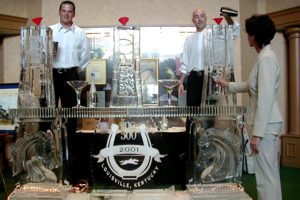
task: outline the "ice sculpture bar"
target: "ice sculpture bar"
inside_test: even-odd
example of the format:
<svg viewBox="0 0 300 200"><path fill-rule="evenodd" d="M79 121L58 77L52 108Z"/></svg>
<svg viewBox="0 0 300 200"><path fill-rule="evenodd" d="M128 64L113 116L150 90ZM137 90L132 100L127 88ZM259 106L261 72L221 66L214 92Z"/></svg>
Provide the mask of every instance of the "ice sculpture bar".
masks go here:
<svg viewBox="0 0 300 200"><path fill-rule="evenodd" d="M93 189L91 193L85 193L84 199L144 199L151 198L155 194L158 199L185 199L216 198L223 194L242 199L248 199L240 185L241 169L242 143L240 126L242 122L240 117L245 113L245 108L236 105L236 97L230 94L223 88L214 82L218 79L234 80L233 55L233 39L231 26L219 25L208 25L205 42L206 53L204 85L202 97L203 104L195 107L177 106L171 106L171 102L166 106L143 106L143 100L140 75L140 31L138 27L124 25L115 27L113 33L114 41L113 60L112 89L110 101L110 107L96 108L81 107L71 108L54 108L54 104L51 74L51 52L52 47L51 30L41 27L37 27L22 29L22 70L20 84L21 92L19 96L20 105L18 109L9 109L9 115L19 123L38 123L43 119L49 119L56 122L53 141L48 140L53 136L41 133L47 140L54 153L61 153L58 140L62 138L60 130L64 129L64 119L71 118L94 118L105 119L110 118L118 121L113 123L107 134L98 134L93 130L93 137L104 137L107 142L104 148L96 145L100 140L93 139L89 144L89 162L85 163L91 168L102 171L108 183L115 185L118 189ZM163 140L162 133L167 130L157 127L156 131L150 135L148 127L149 121L155 124L157 119L166 118L177 118L192 117L194 127L188 134L190 157L187 163L185 183L186 191L176 191L174 187L163 189L139 189L148 183L153 183L153 178L168 157L168 153L162 153L153 139L158 140ZM43 178L34 183L30 181L16 190L11 199L21 199L25 193L31 193L28 198L43 196L49 198L55 193L59 199L70 199L73 194L68 194L72 187L46 183ZM29 91L30 98L34 99L34 104L24 101L24 91ZM61 155L56 155L49 159L58 166L57 158L61 159ZM32 134L35 141L39 134ZM45 165L44 167L51 171L53 169ZM30 163L37 161L31 158ZM174 79L174 87L178 82ZM22 144L27 143L21 138ZM40 160L39 165L44 161ZM95 172L91 172L93 177Z"/></svg>

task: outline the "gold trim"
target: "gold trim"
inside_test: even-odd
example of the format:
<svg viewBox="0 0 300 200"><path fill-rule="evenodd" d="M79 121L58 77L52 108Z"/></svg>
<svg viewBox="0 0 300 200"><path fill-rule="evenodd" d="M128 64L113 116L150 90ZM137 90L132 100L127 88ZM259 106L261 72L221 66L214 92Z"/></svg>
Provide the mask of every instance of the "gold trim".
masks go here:
<svg viewBox="0 0 300 200"><path fill-rule="evenodd" d="M295 26L299 26L300 24L300 6L296 6L298 7L295 7L287 9L274 12L270 13L268 13L268 16L273 20L277 30L280 31L282 31L288 27Z"/></svg>
<svg viewBox="0 0 300 200"><path fill-rule="evenodd" d="M0 14L0 35L11 35L20 34L20 27L22 26L26 26L27 24L28 18L24 18L20 17L6 15Z"/></svg>
<svg viewBox="0 0 300 200"><path fill-rule="evenodd" d="M300 28L298 27L289 27L291 28L287 28L285 31L285 34L288 35L288 40L294 39L296 38L300 38Z"/></svg>

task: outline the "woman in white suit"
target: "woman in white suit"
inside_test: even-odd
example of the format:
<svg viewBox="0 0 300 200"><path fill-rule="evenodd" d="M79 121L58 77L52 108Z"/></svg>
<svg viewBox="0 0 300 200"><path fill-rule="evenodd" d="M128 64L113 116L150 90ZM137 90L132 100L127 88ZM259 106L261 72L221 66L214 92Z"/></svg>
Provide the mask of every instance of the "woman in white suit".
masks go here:
<svg viewBox="0 0 300 200"><path fill-rule="evenodd" d="M258 54L257 58L250 74L247 82L228 82L224 80L219 80L218 82L221 86L228 87L230 92L248 92L250 96L246 120L247 124L252 128L251 148L254 155L254 167L256 178L258 197L261 200L282 200L278 160L278 136L280 135L282 126L282 117L279 108L277 95L278 96L280 73L280 67L276 56L271 47L270 43L276 32L273 21L267 15L254 15L245 21L246 30L250 47L254 47Z"/></svg>

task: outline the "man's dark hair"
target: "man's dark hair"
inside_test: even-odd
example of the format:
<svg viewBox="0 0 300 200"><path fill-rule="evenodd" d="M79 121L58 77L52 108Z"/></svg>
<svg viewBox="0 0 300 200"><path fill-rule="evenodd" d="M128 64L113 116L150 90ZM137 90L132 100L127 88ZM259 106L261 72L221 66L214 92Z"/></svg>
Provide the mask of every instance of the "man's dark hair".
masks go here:
<svg viewBox="0 0 300 200"><path fill-rule="evenodd" d="M261 48L266 45L270 44L271 40L273 39L276 32L275 26L273 22L268 15L254 15L253 16L245 20L246 31L250 36L254 36L255 41L256 41L260 48Z"/></svg>
<svg viewBox="0 0 300 200"><path fill-rule="evenodd" d="M65 1L61 2L59 9L59 11L60 11L63 4L71 4L73 6L73 10L75 13L75 4L71 1Z"/></svg>

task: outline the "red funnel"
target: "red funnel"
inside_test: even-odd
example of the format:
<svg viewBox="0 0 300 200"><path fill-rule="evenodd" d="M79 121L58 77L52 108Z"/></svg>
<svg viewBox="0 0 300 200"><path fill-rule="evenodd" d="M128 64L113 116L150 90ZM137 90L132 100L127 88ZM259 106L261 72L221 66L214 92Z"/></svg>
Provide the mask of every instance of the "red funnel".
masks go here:
<svg viewBox="0 0 300 200"><path fill-rule="evenodd" d="M43 18L41 17L36 17L38 18L33 18L32 21L38 26L39 26Z"/></svg>
<svg viewBox="0 0 300 200"><path fill-rule="evenodd" d="M218 25L222 22L223 18L216 18L212 19L215 20L215 21Z"/></svg>
<svg viewBox="0 0 300 200"><path fill-rule="evenodd" d="M129 19L128 17L121 17L120 19L119 17L119 22L124 26L125 26Z"/></svg>

